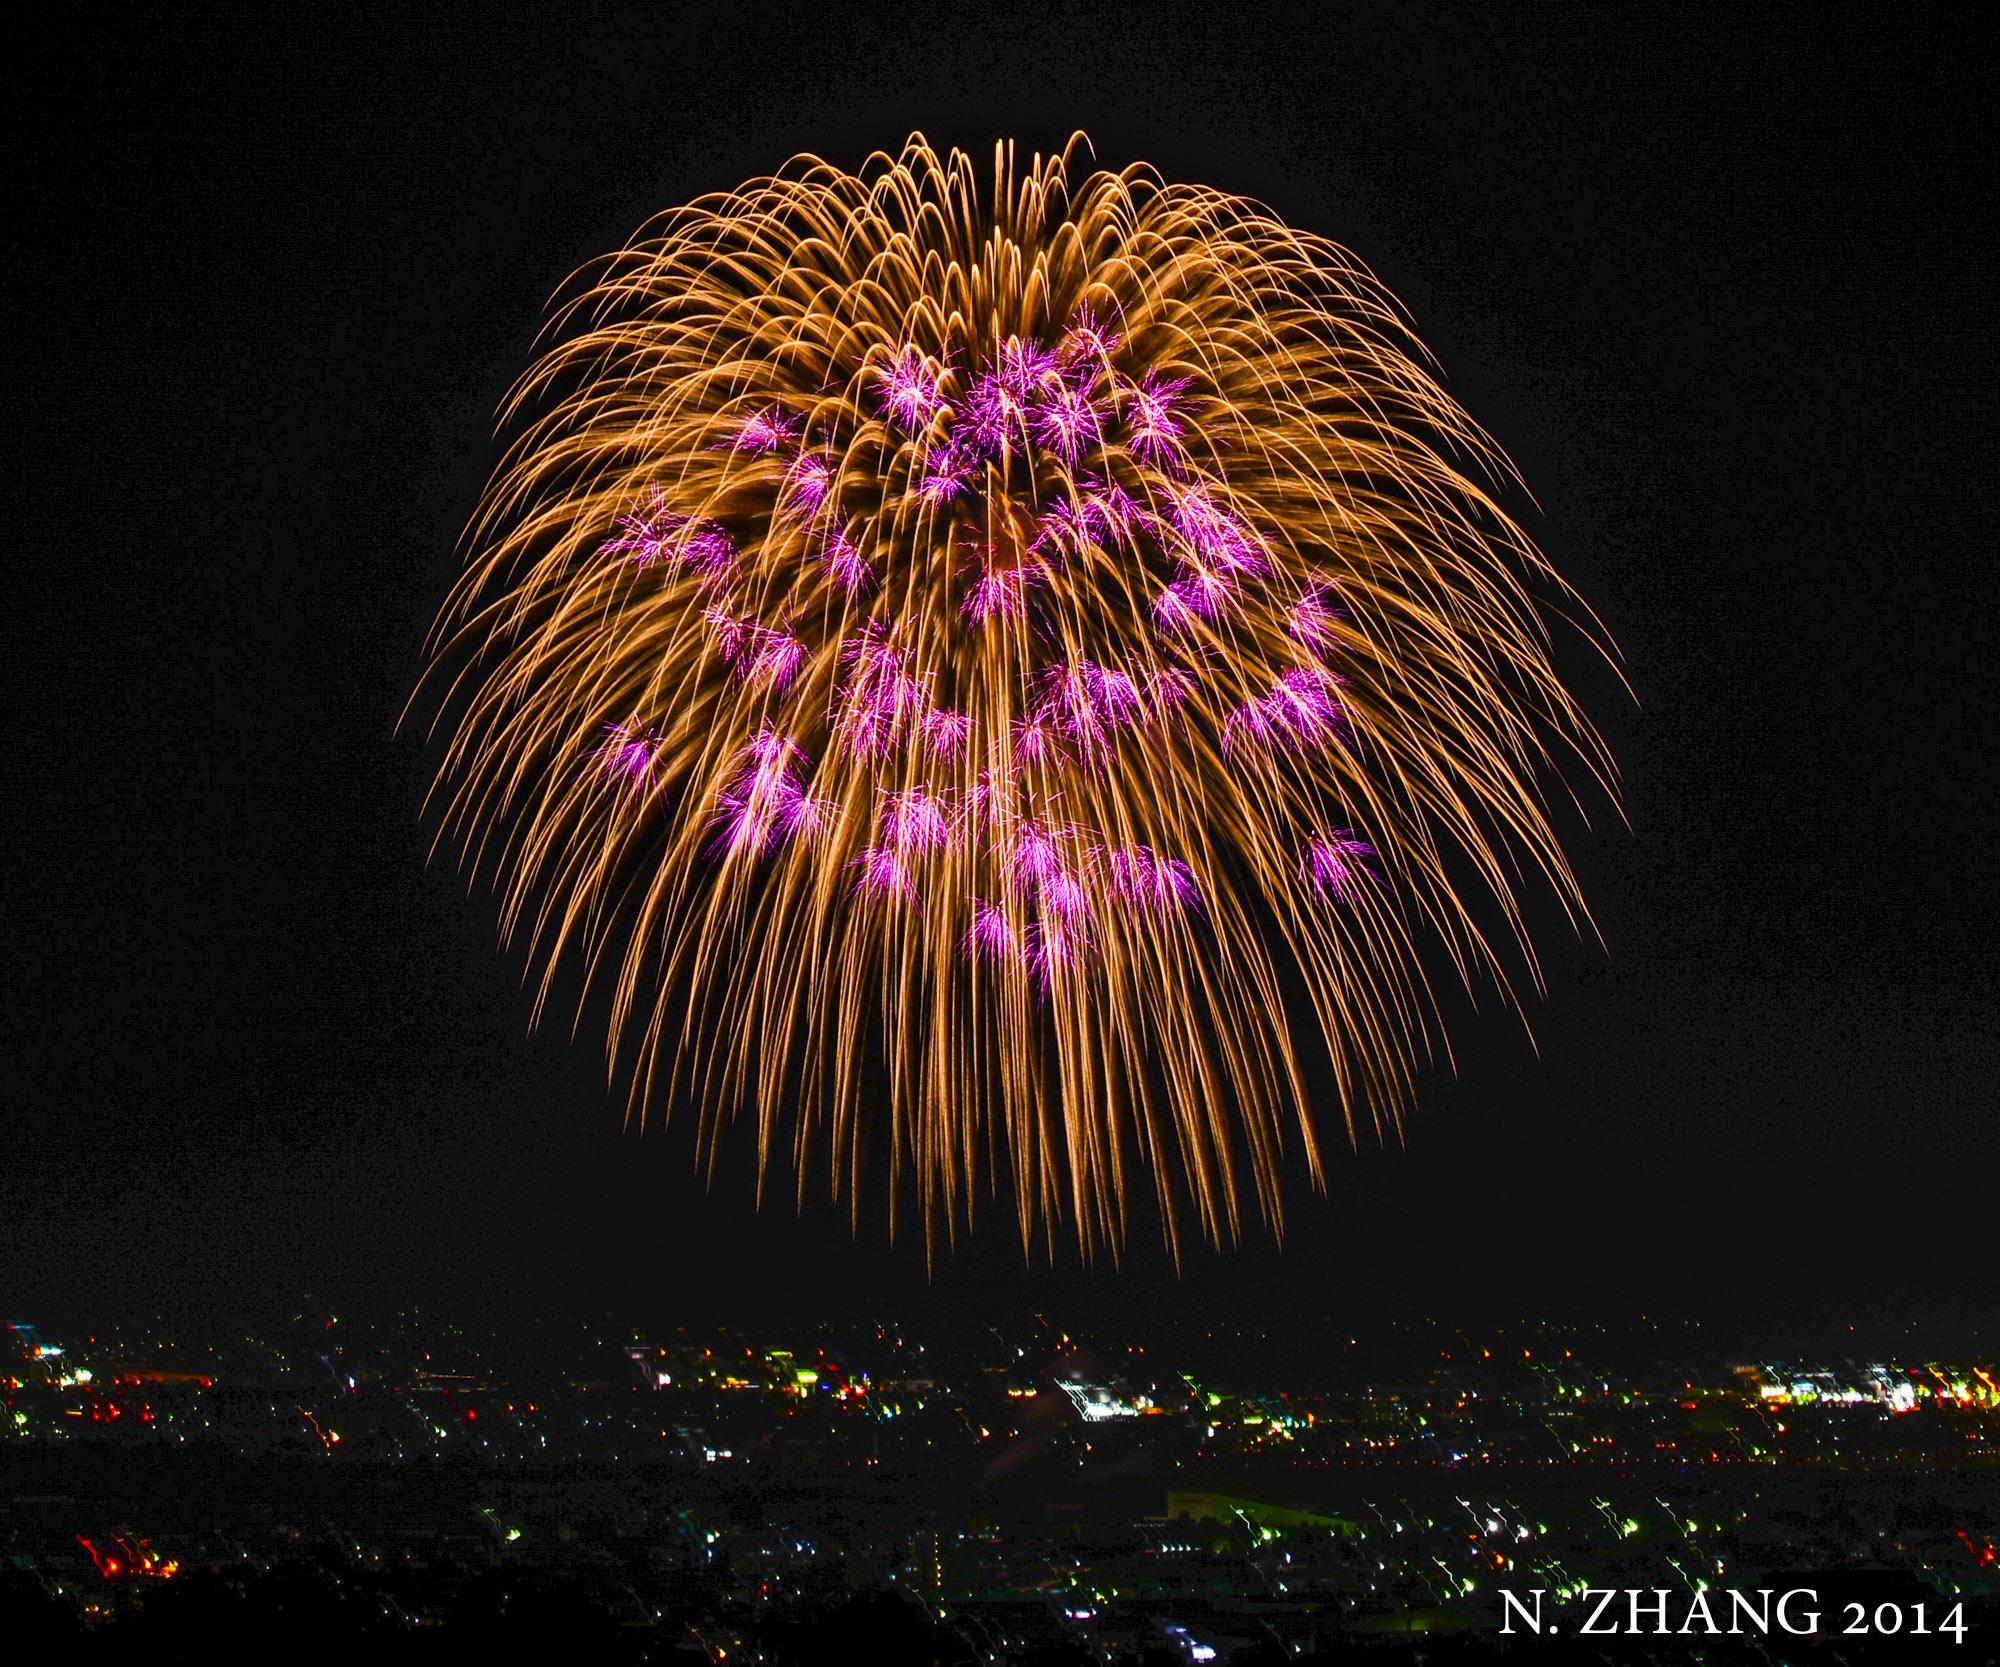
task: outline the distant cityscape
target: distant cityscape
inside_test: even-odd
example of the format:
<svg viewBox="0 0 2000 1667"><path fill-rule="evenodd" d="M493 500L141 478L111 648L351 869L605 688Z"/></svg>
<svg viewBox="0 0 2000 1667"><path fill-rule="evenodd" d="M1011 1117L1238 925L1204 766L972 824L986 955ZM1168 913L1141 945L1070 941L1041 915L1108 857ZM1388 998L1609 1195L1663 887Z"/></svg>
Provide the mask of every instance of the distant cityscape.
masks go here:
<svg viewBox="0 0 2000 1667"><path fill-rule="evenodd" d="M1848 1659L1833 1610L1843 1597L1990 1648L2000 1630L2000 1389L1991 1359L1936 1358L1907 1339L1852 1337L1850 1352L1768 1356L1725 1346L1695 1325L1642 1320L1620 1327L1527 1323L1483 1331L1426 1321L1271 1329L1191 1321L1159 1336L1112 1336L1041 1313L910 1328L886 1318L768 1330L569 1321L482 1328L424 1308L375 1314L307 1305L265 1322L191 1331L155 1319L78 1329L15 1313L0 1340L0 1621L9 1636L145 1649L221 1627L369 1643L391 1661L455 1639L559 1637L611 1660L782 1664L841 1659L973 1664L1285 1662L1346 1657L1480 1659L1511 1644L1502 1593L1645 1589L1701 1614L1711 1593L1813 1585L1826 1599L1821 1660ZM1721 1636L1701 1659L1768 1660L1769 1639ZM1685 1639L1620 1640L1634 1659L1685 1660Z"/></svg>

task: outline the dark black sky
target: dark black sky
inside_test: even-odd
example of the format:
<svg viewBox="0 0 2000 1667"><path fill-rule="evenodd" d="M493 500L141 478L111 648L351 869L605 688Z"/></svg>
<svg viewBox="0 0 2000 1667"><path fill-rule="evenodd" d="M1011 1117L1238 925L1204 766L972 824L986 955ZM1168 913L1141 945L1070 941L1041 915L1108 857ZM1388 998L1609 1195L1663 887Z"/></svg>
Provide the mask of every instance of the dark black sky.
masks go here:
<svg viewBox="0 0 2000 1667"><path fill-rule="evenodd" d="M558 280L657 210L813 150L848 165L904 136L1049 148L1083 127L1101 155L1251 194L1358 251L1408 304L1455 392L1516 456L1540 503L1530 525L1626 648L1637 708L1579 654L1574 671L1626 770L1632 829L1573 830L1609 952L1551 937L1537 1054L1501 1019L1466 1023L1457 1077L1429 1078L1407 1150L1338 1161L1331 1202L1298 1201L1289 1250L1196 1258L1189 1289L1228 1302L1773 1305L1906 1286L1913 1304L1976 1291L2000 1162L1994 1010L1993 313L1974 228L1992 218L1993 39L1956 10L1917 21L1751 10L1320 8L1288 20L1249 6L1108 14L931 7L842 24L827 6L484 9L419 25L327 7L296 40L190 13L50 8L9 57L10 484L5 1041L0 1097L0 1293L9 1304L294 1287L545 1301L925 1300L914 1251L695 1183L685 1135L625 1136L590 1045L527 1034L518 969L495 952L492 902L426 865L423 746L391 732L491 452L488 422ZM929 1301L1065 1289L1073 1276L1017 1282L1012 1239L994 1231L947 1262ZM1091 1300L1169 1291L1159 1254L1139 1244L1123 1277L1091 1276Z"/></svg>

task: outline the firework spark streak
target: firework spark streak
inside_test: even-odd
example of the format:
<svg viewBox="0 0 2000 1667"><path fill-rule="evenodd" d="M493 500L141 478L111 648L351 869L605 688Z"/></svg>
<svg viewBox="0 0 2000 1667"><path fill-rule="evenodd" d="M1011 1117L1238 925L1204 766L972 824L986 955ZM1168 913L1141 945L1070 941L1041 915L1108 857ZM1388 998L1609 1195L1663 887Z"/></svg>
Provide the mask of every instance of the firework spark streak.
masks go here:
<svg viewBox="0 0 2000 1667"><path fill-rule="evenodd" d="M816 1175L858 1215L871 1145L886 1146L889 1227L913 1193L928 1251L1000 1197L1028 1250L1071 1231L1085 1254L1123 1242L1133 1184L1155 1188L1168 1245L1235 1240L1252 1211L1279 1230L1283 1165L1323 1174L1306 1079L1327 1071L1350 1138L1398 1127L1414 1071L1441 1042L1426 952L1469 986L1537 971L1520 904L1530 882L1588 919L1547 808L1565 758L1611 791L1611 762L1552 667L1544 609L1595 625L1496 500L1506 461L1427 372L1397 305L1352 257L1248 201L1132 168L1071 179L1082 139L1021 171L1004 145L990 177L917 139L850 174L815 160L668 214L581 276L501 416L511 441L467 535L472 558L434 628L430 677L446 747L432 799L445 841L500 887L503 930L539 977L538 1018L565 963L610 995L608 1060L638 1115L692 1101L707 1163L738 1116L755 1118L760 1181L789 1168L801 1203Z"/></svg>

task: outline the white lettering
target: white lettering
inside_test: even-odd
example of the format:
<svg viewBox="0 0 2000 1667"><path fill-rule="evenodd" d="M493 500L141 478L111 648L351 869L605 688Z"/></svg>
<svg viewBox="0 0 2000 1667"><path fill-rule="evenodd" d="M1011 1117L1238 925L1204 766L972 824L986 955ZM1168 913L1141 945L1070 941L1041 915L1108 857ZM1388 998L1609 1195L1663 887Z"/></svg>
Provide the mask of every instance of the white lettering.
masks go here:
<svg viewBox="0 0 2000 1667"><path fill-rule="evenodd" d="M1651 1588L1649 1604L1648 1596L1635 1589L1629 1593L1630 1623L1629 1631L1636 1634L1646 1630L1642 1625L1642 1613L1650 1612L1656 1624L1651 1630L1658 1634L1667 1634L1670 1630L1667 1620L1667 1606L1671 1593L1670 1589Z"/></svg>
<svg viewBox="0 0 2000 1667"><path fill-rule="evenodd" d="M1602 1628L1597 1627L1598 1620L1615 1600L1619 1591L1613 1588L1595 1589L1586 1587L1583 1594L1587 1597L1595 1597L1597 1601L1585 1619L1581 1632L1585 1635L1616 1635L1615 1625L1608 1625Z"/></svg>
<svg viewBox="0 0 2000 1667"><path fill-rule="evenodd" d="M1730 1592L1732 1615L1729 1631L1731 1635L1740 1635L1743 1622L1747 1619L1759 1634L1768 1635L1770 1628L1772 1589L1763 1588L1754 1593L1758 1602L1754 1606L1749 1595L1735 1589Z"/></svg>
<svg viewBox="0 0 2000 1667"><path fill-rule="evenodd" d="M1788 1633L1795 1636L1808 1636L1817 1631L1820 1623L1820 1614L1816 1607L1810 1610L1801 1619L1804 1624L1796 1624L1788 1614L1788 1607L1795 1598L1811 1601L1816 1599L1816 1591L1801 1588L1789 1590L1778 1597L1777 1616L1780 1626Z"/></svg>
<svg viewBox="0 0 2000 1667"><path fill-rule="evenodd" d="M1705 1591L1697 1591L1678 1631L1682 1636L1698 1629L1709 1635L1719 1635L1721 1631L1710 1609ZM1700 1629L1696 1627L1697 1618L1701 1624Z"/></svg>

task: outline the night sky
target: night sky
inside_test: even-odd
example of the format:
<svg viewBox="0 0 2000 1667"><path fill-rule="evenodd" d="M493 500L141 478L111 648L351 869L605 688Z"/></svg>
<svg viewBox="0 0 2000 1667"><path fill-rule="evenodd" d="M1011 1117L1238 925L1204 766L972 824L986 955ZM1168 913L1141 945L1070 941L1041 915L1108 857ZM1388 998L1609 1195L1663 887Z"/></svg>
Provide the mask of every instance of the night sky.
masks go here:
<svg viewBox="0 0 2000 1667"><path fill-rule="evenodd" d="M1991 217L1992 38L1957 11L1913 29L1859 14L1600 14L1595 8L1214 10L1204 25L924 8L904 25L841 26L827 7L659 7L361 28L339 7L283 42L201 17L48 8L8 73L10 492L0 1296L10 1308L317 1291L545 1306L1156 1300L1180 1291L1151 1240L1133 1243L1124 1272L1019 1274L1011 1224L995 1218L926 1282L915 1243L886 1248L873 1204L857 1243L836 1210L752 1209L742 1162L709 1194L694 1176L689 1128L628 1135L593 1039L528 1033L520 963L497 953L494 902L428 858L419 805L436 756L395 726L493 449L490 420L561 278L657 211L812 150L849 167L920 128L936 143L1052 149L1081 127L1100 155L1248 194L1356 251L1410 308L1451 389L1515 457L1536 497L1514 505L1625 650L1636 703L1573 641L1563 660L1625 771L1630 831L1602 804L1567 829L1606 947L1543 931L1550 990L1531 1010L1539 1053L1501 1013L1460 1016L1458 1071L1428 1075L1405 1149L1336 1155L1329 1200L1297 1188L1287 1249L1195 1254L1185 1290L1244 1311L1395 1306L1782 1308L1872 1290L1911 1307L1977 1296L2000 1166L1995 1019L1993 320L1974 228Z"/></svg>

